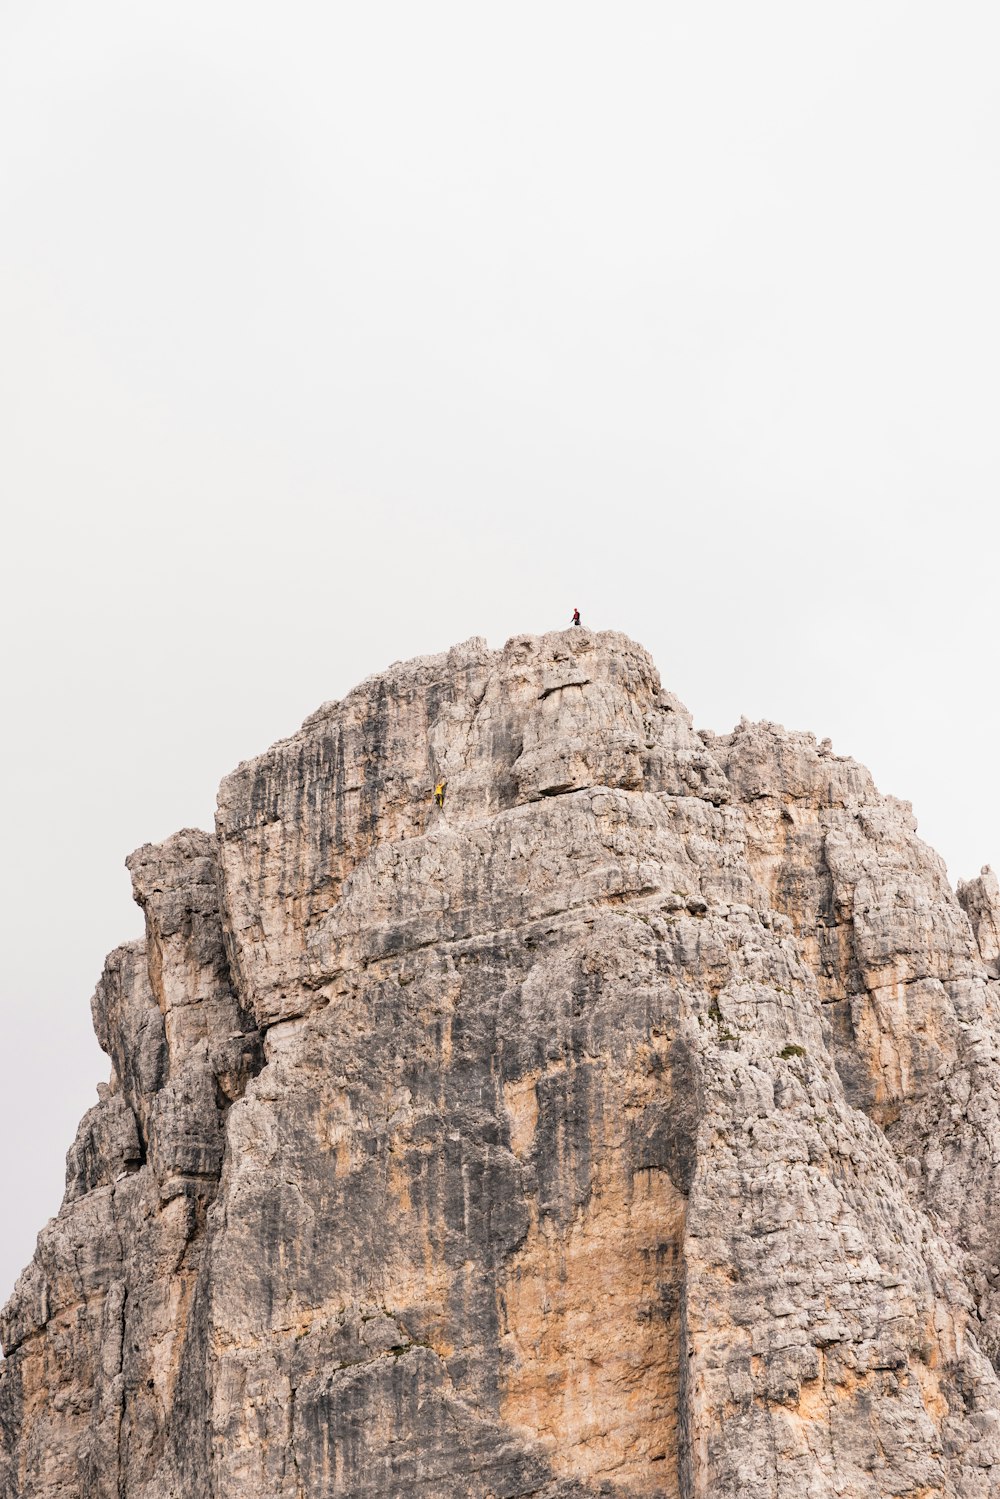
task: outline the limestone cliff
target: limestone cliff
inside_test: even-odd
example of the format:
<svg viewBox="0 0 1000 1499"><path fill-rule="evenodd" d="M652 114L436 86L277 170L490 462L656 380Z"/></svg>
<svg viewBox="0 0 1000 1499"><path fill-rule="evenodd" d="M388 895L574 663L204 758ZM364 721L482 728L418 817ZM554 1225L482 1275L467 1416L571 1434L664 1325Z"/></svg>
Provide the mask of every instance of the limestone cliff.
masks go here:
<svg viewBox="0 0 1000 1499"><path fill-rule="evenodd" d="M880 795L864 769L806 735L746 722L725 738L696 733L643 650L620 635L575 630L489 649L479 640L374 677L222 783L215 835L187 831L128 860L147 936L110 954L92 1006L112 1074L68 1154L66 1195L1 1319L0 1492L4 1499L430 1499L676 1495L684 1499L1000 1495L1000 891L990 871L953 894L940 860L918 840L909 805ZM446 777L443 812L430 793Z"/></svg>

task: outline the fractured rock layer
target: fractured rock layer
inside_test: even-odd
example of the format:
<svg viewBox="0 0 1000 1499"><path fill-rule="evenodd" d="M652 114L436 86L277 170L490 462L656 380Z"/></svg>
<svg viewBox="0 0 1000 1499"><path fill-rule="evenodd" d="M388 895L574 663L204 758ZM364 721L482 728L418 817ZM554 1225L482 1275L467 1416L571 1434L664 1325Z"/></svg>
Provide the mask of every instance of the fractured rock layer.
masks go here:
<svg viewBox="0 0 1000 1499"><path fill-rule="evenodd" d="M111 955L94 999L95 1029L113 1067L68 1156L66 1196L2 1317L0 1495L128 1499L343 1499L631 1496L975 1496L1000 1494L1000 1279L996 1175L1000 1161L1000 895L990 872L951 893L940 860L918 840L908 805L879 795L865 770L809 736L746 722L725 738L697 732L644 651L620 635L573 630L488 650L481 640L391 669L310 717L298 734L236 770L221 786L216 835L185 832L128 860L148 934ZM446 779L444 810L430 795Z"/></svg>

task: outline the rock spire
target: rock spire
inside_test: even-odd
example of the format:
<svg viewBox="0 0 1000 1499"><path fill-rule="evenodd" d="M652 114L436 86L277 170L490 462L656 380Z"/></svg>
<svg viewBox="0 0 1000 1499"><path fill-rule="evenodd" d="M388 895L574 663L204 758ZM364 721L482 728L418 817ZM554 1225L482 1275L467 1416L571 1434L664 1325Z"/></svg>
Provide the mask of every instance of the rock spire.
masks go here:
<svg viewBox="0 0 1000 1499"><path fill-rule="evenodd" d="M561 1499L658 1495L689 1499L985 1499L1000 1492L1000 892L990 871L954 892L904 802L880 795L865 769L809 735L744 721L730 736L700 735L643 650L621 635L576 628L491 650L479 639L375 676L222 782L215 834L187 830L128 859L147 936L110 954L93 1000L94 1025L112 1068L68 1155L66 1192L0 1322L0 1496L4 1499Z"/></svg>

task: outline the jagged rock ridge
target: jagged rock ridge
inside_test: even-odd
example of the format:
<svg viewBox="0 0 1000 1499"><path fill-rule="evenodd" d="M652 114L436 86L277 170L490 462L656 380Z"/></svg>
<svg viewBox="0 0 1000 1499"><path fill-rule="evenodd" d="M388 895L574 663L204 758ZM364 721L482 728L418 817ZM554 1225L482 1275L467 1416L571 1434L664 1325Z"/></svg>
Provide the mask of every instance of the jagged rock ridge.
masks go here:
<svg viewBox="0 0 1000 1499"><path fill-rule="evenodd" d="M489 649L479 640L376 676L222 783L215 835L187 831L128 860L147 936L111 953L93 1001L95 1029L113 1067L68 1156L66 1195L1 1319L0 1492L4 1499L347 1499L595 1496L975 1496L999 1494L1000 890L990 872L953 892L905 804L879 795L864 769L806 735L746 722L725 738L696 733L643 650L620 635L575 630ZM448 779L444 813L432 806L431 785Z"/></svg>

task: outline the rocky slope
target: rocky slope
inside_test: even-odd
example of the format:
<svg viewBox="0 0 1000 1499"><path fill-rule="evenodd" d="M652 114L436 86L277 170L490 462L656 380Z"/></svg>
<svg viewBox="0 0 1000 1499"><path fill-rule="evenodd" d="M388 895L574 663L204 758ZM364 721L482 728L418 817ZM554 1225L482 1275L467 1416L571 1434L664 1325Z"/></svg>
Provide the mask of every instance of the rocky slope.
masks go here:
<svg viewBox="0 0 1000 1499"><path fill-rule="evenodd" d="M1000 1495L1000 890L990 872L953 893L905 804L879 795L864 769L809 736L746 722L725 738L696 733L643 650L621 636L575 630L489 649L479 640L374 677L222 783L215 836L187 831L128 860L147 938L111 953L93 1001L95 1029L113 1067L68 1156L66 1196L2 1317L0 1495L68 1499L429 1499L677 1495L685 1499ZM449 782L443 813L430 794L441 775Z"/></svg>

